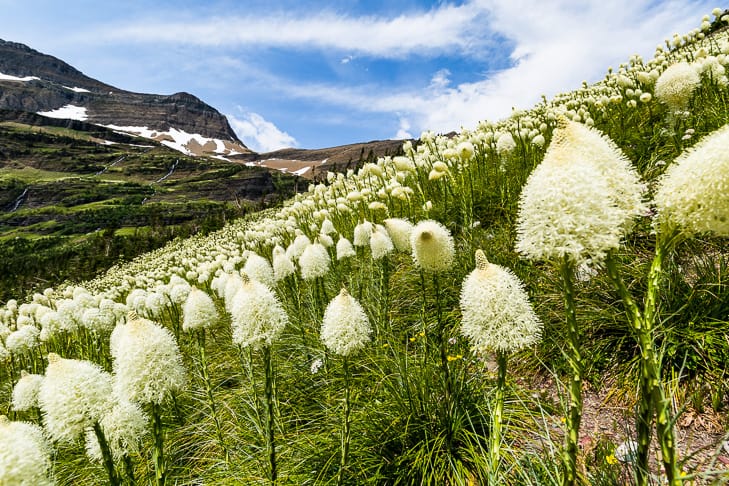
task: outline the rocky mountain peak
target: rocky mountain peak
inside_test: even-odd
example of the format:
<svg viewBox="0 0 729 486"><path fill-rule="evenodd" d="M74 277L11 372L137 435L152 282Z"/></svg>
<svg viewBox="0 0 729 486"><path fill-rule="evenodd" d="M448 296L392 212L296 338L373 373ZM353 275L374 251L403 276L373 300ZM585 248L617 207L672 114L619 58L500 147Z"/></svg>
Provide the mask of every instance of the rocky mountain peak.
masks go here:
<svg viewBox="0 0 729 486"><path fill-rule="evenodd" d="M197 155L209 154L227 155L251 152L237 137L225 116L192 94L183 92L166 95L135 93L114 87L89 77L60 59L39 52L23 44L0 40L0 109L28 111L56 118L70 118L105 126L154 139L187 153Z"/></svg>

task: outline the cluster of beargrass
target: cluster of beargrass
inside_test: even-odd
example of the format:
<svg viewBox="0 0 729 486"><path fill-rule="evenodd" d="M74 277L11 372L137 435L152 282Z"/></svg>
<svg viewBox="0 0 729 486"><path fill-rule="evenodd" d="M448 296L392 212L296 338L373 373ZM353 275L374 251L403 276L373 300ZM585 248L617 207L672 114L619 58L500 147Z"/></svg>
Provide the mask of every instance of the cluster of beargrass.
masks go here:
<svg viewBox="0 0 729 486"><path fill-rule="evenodd" d="M36 293L29 302L8 301L0 311L0 404L0 484L428 484L439 485L566 484L721 484L729 474L716 459L727 436L716 441L702 463L676 435L677 420L687 407L727 407L729 288L727 281L729 221L729 89L725 69L729 62L729 43L723 30L728 18L717 8L693 33L667 41L648 62L635 55L600 82L556 97L498 123L485 123L449 138L425 132L417 143L405 143L403 157L386 157L312 187L280 208L229 225L219 232L179 241L111 270L97 280ZM603 381L618 382L627 400L621 442L595 436L600 448L582 449L583 392ZM552 376L555 389L534 390L529 378Z"/></svg>

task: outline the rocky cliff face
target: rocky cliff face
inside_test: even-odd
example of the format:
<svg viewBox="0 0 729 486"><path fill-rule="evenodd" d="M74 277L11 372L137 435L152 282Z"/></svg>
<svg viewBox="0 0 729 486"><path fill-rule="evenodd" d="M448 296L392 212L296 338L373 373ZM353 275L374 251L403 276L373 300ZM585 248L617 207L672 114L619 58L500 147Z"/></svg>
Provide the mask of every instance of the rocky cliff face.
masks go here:
<svg viewBox="0 0 729 486"><path fill-rule="evenodd" d="M144 127L159 135L151 137L161 140L173 138L163 133L174 130L224 142L229 150L241 153L250 152L238 139L225 117L215 109L189 93L178 93L170 95L141 94L122 90L90 78L66 63L54 57L40 53L22 44L0 40L0 109L19 110L38 113L56 113L49 116L75 118L97 124L121 127ZM206 141L201 138L197 143L203 147Z"/></svg>

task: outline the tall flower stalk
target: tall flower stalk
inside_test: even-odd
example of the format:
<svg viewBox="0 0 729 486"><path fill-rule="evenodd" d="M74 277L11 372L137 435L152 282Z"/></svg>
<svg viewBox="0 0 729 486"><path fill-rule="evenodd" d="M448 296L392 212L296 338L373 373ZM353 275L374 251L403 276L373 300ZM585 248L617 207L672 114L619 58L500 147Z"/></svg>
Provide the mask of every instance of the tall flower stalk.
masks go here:
<svg viewBox="0 0 729 486"><path fill-rule="evenodd" d="M412 230L410 238L410 245L414 262L421 271L421 284L423 292L423 317L425 322L425 311L427 304L425 281L425 274L431 274L435 296L436 318L437 325L436 336L441 369L445 385L446 398L445 405L448 411L452 410L451 401L453 394L453 387L448 364L446 343L447 345L445 322L442 311L439 274L448 270L452 267L455 259L455 245L451 234L445 226L435 220L425 220L418 223Z"/></svg>
<svg viewBox="0 0 729 486"><path fill-rule="evenodd" d="M350 438L350 424L351 402L349 356L358 352L371 340L372 328L364 310L357 300L344 289L327 305L322 322L321 339L327 348L343 358L344 386L344 406L342 422L340 462L337 483L340 486L344 483L348 461Z"/></svg>
<svg viewBox="0 0 729 486"><path fill-rule="evenodd" d="M489 438L489 484L494 485L500 484L499 474L504 402L506 383L508 355L536 343L542 334L542 324L532 309L522 283L509 269L488 262L483 251L479 249L475 253L476 267L466 278L461 288L460 303L462 314L461 333L469 339L473 352L480 355L489 352L495 352L498 366L497 384L492 408L491 431Z"/></svg>
<svg viewBox="0 0 729 486"><path fill-rule="evenodd" d="M164 451L164 442L163 405L167 399L171 398L185 386L187 378L179 348L175 339L170 331L151 321L139 318L131 312L127 324L117 326L112 334L110 344L112 355L114 359L113 365L116 380L114 386L119 397L137 403L150 405L153 424L153 438L154 442L153 455L156 482L158 486L164 486L167 480L168 471Z"/></svg>
<svg viewBox="0 0 729 486"><path fill-rule="evenodd" d="M566 257L560 267L562 290L565 305L568 345L567 358L571 374L568 389L569 397L568 412L566 416L566 425L565 446L563 452L564 477L563 484L574 484L577 480L577 456L579 449L579 433L583 408L582 385L584 374L580 333L576 316L576 309L574 288L573 283L574 269L572 264Z"/></svg>
<svg viewBox="0 0 729 486"><path fill-rule="evenodd" d="M252 351L262 350L264 363L265 425L265 437L268 467L268 476L272 485L278 481L278 469L276 453L275 432L275 412L277 400L276 395L274 362L272 354L272 347L289 321L280 301L269 287L257 281L250 279L247 274L242 273L242 285L233 298L230 306L231 320L233 331L233 342L242 347L250 347Z"/></svg>
<svg viewBox="0 0 729 486"><path fill-rule="evenodd" d="M574 485L578 481L577 462L582 406L583 361L573 282L576 265L601 262L610 251L619 247L622 238L632 227L634 218L644 213L643 194L645 189L632 165L613 142L596 130L561 119L541 164L531 173L520 195L516 249L530 260L546 260L556 262L559 267L566 313L567 359L570 367L569 386L569 408L567 412L564 450L562 484L566 486Z"/></svg>
<svg viewBox="0 0 729 486"><path fill-rule="evenodd" d="M229 450L225 442L211 382L205 346L205 335L206 329L213 325L219 318L218 312L212 299L204 292L192 287L183 307L183 320L182 327L185 332L193 331L196 335L200 372L205 388L207 401L214 423L217 439L220 447L223 452L226 465L230 462Z"/></svg>

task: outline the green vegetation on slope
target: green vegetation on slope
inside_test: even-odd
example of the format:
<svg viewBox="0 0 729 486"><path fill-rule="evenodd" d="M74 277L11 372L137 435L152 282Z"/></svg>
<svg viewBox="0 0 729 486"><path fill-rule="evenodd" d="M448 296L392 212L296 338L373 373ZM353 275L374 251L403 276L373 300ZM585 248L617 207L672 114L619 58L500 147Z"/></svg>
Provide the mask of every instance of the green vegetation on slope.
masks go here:
<svg viewBox="0 0 729 486"><path fill-rule="evenodd" d="M219 229L226 221L279 202L293 193L294 178L216 159L187 157L150 141L120 134L88 124L68 122L69 126L35 125L8 120L14 118L27 122L28 114L4 111L0 127L0 257L4 263L0 283L0 300L56 285L68 279L79 281L90 278L121 260L125 260L158 247L175 237L186 237L198 232ZM80 264L81 259L87 259L89 264Z"/></svg>

